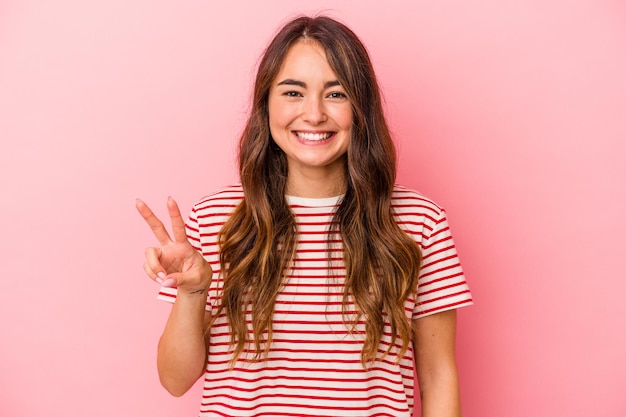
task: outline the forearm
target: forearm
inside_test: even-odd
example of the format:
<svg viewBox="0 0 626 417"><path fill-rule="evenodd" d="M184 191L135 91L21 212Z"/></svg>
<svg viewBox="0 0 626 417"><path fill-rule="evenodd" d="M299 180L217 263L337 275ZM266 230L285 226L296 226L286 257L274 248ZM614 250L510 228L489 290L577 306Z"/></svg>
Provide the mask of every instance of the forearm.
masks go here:
<svg viewBox="0 0 626 417"><path fill-rule="evenodd" d="M452 369L447 372L433 377L420 383L420 390L422 409L421 417L461 417L461 408L458 379L456 369Z"/></svg>
<svg viewBox="0 0 626 417"><path fill-rule="evenodd" d="M206 300L206 292L199 294L187 294L179 292L158 345L157 365L161 383L172 395L179 396L187 392L204 372L207 358L204 323Z"/></svg>
<svg viewBox="0 0 626 417"><path fill-rule="evenodd" d="M421 417L461 417L461 411L458 375L455 354L456 310L450 310L414 320L413 324L414 328L415 365L419 384L422 403L422 412Z"/></svg>

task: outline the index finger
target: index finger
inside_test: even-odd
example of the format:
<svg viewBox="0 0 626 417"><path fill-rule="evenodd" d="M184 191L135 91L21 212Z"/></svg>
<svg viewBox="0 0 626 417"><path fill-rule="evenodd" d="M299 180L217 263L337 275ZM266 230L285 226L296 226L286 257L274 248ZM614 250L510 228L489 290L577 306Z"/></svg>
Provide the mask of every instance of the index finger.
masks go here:
<svg viewBox="0 0 626 417"><path fill-rule="evenodd" d="M188 242L186 231L186 226L184 220L181 215L180 210L176 202L172 197L168 197L167 206L171 221L173 235L175 241L180 242Z"/></svg>
<svg viewBox="0 0 626 417"><path fill-rule="evenodd" d="M161 245L164 245L172 241L169 235L162 222L157 218L149 207L142 200L138 199L136 201L136 207L139 212L146 222L150 227Z"/></svg>

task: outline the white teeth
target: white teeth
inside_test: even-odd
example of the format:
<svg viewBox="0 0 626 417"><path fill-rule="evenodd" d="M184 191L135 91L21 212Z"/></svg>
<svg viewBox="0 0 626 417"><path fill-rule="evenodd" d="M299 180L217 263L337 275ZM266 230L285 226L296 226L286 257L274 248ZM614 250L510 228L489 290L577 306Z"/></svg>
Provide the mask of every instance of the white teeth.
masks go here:
<svg viewBox="0 0 626 417"><path fill-rule="evenodd" d="M312 141L319 141L324 140L328 138L333 134L331 133L314 133L296 132L297 136L302 139Z"/></svg>

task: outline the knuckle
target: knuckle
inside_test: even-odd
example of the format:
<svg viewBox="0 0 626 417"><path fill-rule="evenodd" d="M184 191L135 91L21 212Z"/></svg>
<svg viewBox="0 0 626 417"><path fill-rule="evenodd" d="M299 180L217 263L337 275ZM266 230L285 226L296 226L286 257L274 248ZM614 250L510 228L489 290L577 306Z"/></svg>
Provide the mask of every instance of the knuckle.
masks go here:
<svg viewBox="0 0 626 417"><path fill-rule="evenodd" d="M150 247L145 250L145 254L146 258L151 260L158 259L158 252L157 248L153 247Z"/></svg>
<svg viewBox="0 0 626 417"><path fill-rule="evenodd" d="M153 271L149 264L146 261L143 266L144 270L149 277L153 279L156 276Z"/></svg>

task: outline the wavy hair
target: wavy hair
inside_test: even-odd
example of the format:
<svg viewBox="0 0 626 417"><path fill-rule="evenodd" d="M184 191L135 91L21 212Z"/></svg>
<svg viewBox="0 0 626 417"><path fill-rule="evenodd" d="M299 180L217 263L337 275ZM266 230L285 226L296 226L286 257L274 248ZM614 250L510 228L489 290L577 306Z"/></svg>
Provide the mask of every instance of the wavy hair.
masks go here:
<svg viewBox="0 0 626 417"><path fill-rule="evenodd" d="M269 130L268 97L271 85L278 73L289 48L304 39L316 42L325 50L328 62L348 96L353 112L352 138L345 159L346 192L334 214L329 236L338 231L342 240L346 276L342 302L344 321L353 329L360 320L365 320L365 339L361 356L363 365L384 358L393 346L400 342L400 357L405 353L412 338L411 324L404 308L404 302L416 289L421 257L418 246L394 221L391 200L396 174L396 153L383 112L380 91L368 53L356 35L343 24L324 16L296 18L282 28L268 46L260 62L254 86L251 113L241 137L239 147L239 168L244 198L219 233L221 269L224 273L223 291L217 317L222 311L226 314L231 332L231 343L234 348L233 364L251 342L254 347L255 359L267 357L272 339L272 319L276 297L284 282L285 271L293 264L297 242L296 222L285 198L287 179L287 158L273 140ZM391 342L381 356L379 348L385 329L385 316L390 326ZM253 341L249 340L249 329L245 318L249 307L251 311ZM350 318L347 314L352 299L358 313Z"/></svg>

